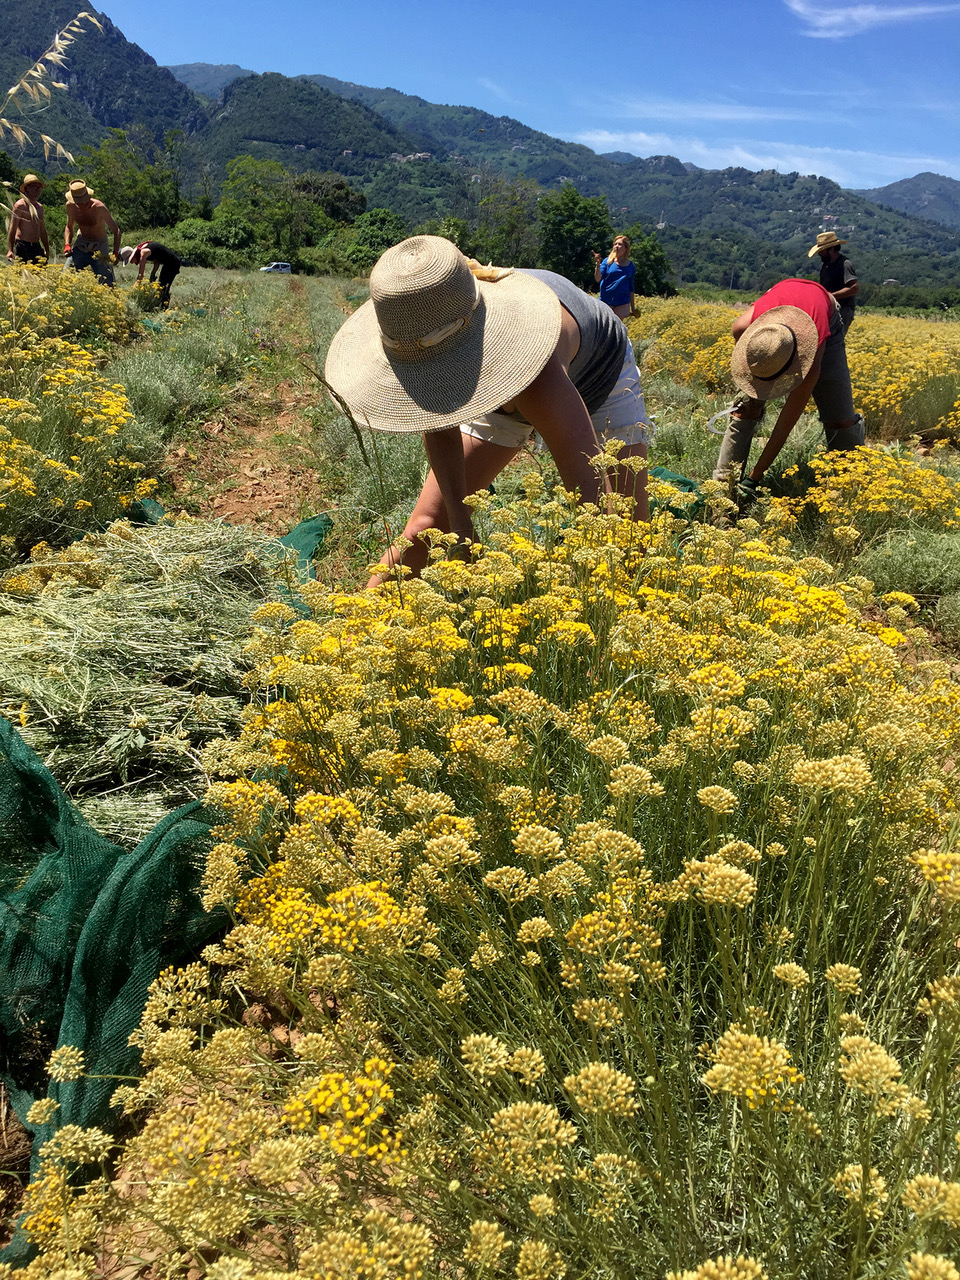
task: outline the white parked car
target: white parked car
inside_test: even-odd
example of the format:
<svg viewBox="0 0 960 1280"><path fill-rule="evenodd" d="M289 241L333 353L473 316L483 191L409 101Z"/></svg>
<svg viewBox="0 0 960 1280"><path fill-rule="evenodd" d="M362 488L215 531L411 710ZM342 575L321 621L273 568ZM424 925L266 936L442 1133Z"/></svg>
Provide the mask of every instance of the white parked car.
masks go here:
<svg viewBox="0 0 960 1280"><path fill-rule="evenodd" d="M291 265L286 262L273 262L259 269L262 272L285 273L290 274L292 270Z"/></svg>

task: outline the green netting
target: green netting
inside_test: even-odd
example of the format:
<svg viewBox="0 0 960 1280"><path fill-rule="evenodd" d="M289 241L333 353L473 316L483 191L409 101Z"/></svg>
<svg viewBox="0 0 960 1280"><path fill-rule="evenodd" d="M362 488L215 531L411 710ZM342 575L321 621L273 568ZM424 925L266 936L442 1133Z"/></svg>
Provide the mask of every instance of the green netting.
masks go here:
<svg viewBox="0 0 960 1280"><path fill-rule="evenodd" d="M127 1041L139 1022L149 985L165 966L184 962L226 923L224 916L203 911L196 891L214 817L198 800L171 813L131 853L109 842L92 830L7 719L0 718L0 1069L13 1106L22 1122L32 1101L48 1094L44 1062L53 1046L74 1045L84 1052L88 1075L79 1081L49 1087L61 1105L53 1124L35 1129L34 1152L55 1128L67 1123L115 1128L118 1117L108 1104L120 1076L137 1074L139 1053ZM1 1256L5 1262L24 1262L32 1250L19 1233Z"/></svg>
<svg viewBox="0 0 960 1280"><path fill-rule="evenodd" d="M665 482L682 492L697 494L697 500L692 505L682 508L668 505L667 508L671 513L692 519L702 514L705 508L705 502L699 494L699 486L697 482L689 478L660 467L651 467L648 472L651 478ZM656 510L660 504L654 500L651 504L651 510Z"/></svg>
<svg viewBox="0 0 960 1280"><path fill-rule="evenodd" d="M67 1123L115 1130L119 1117L108 1101L122 1078L138 1075L139 1053L127 1043L139 1022L150 984L165 967L186 962L227 923L225 914L204 912L196 892L215 817L198 800L175 810L157 824L132 852L110 842L91 827L9 721L0 716L0 1072L16 1114L24 1124L32 1101L50 1094L61 1104L51 1125L34 1126L34 1157L51 1132ZM298 553L297 571L304 577L313 576L312 562L333 524L328 516L320 515L300 524L280 541ZM69 1044L83 1050L87 1072L80 1081L49 1085L44 1065L52 1048ZM19 1230L0 1258L14 1265L24 1264L35 1251ZM164 509L147 498L137 505L136 519L156 524ZM293 604L300 603L293 587L287 592Z"/></svg>

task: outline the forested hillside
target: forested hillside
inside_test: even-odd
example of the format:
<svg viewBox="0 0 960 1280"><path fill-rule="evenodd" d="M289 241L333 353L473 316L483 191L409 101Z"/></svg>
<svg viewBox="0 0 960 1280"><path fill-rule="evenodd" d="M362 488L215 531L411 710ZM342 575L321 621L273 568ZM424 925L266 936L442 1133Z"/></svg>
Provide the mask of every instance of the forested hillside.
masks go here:
<svg viewBox="0 0 960 1280"><path fill-rule="evenodd" d="M32 126L29 119L23 122L34 143L22 155L24 164L37 165L43 161L43 148L39 141L40 131L57 138L75 154L85 144L99 144L109 128L137 129L157 143L171 128L191 133L200 127L205 115L193 93L137 45L131 43L107 17L98 14L102 32L90 25L71 47L63 76L69 91L54 94L50 104ZM77 0L4 0L0 30L0 73L6 85L13 84L49 46L56 32L77 16Z"/></svg>
<svg viewBox="0 0 960 1280"><path fill-rule="evenodd" d="M855 240L863 280L878 283L893 275L917 284L937 286L957 279L959 238L955 229L883 208L825 177L743 169L703 170L670 156L639 158L620 153L602 157L585 147L552 138L506 116L498 117L468 106L437 105L390 88L373 88L323 75L301 77L337 95L362 103L406 135L410 153L428 151L433 162L444 161L470 184L490 172L504 178L529 177L548 189L570 180L584 195L604 195L624 226L638 220L647 226L663 223L662 237L697 279L712 265L724 270L707 274L717 284L752 277L760 262L776 272L807 270L806 250L820 230L832 229ZM393 172L370 174L360 159L361 143L350 158L334 156L333 167L363 179L371 203L382 203L393 183L407 188L401 206L407 217L416 209L417 168L425 162L407 160ZM284 77L270 77L270 92L287 94ZM200 72L194 69L188 82L197 86Z"/></svg>
<svg viewBox="0 0 960 1280"><path fill-rule="evenodd" d="M923 172L911 178L902 180L877 189L860 191L856 193L864 198L895 209L954 227L960 226L960 182L952 178L929 172Z"/></svg>
<svg viewBox="0 0 960 1280"><path fill-rule="evenodd" d="M195 91L209 97L218 97L227 85L238 79L257 74L251 69L246 69L234 64L191 63L166 66L168 70L180 81Z"/></svg>

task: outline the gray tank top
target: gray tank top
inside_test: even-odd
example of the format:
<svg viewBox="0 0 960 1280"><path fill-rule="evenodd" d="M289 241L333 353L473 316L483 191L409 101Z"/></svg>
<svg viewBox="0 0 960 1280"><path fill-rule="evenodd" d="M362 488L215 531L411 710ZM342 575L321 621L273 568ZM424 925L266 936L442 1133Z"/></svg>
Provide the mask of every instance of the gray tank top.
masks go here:
<svg viewBox="0 0 960 1280"><path fill-rule="evenodd" d="M580 348L569 369L570 378L585 403L588 412L593 413L604 403L618 380L626 353L628 342L626 327L609 306L583 291L563 276L546 270L521 269L522 273L538 278L555 293L561 304L574 317L580 332Z"/></svg>

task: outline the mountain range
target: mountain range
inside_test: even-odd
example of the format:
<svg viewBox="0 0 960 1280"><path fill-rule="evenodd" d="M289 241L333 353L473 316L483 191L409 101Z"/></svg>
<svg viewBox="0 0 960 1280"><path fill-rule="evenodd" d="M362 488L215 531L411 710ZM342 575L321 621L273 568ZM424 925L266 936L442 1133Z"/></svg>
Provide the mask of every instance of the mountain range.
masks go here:
<svg viewBox="0 0 960 1280"><path fill-rule="evenodd" d="M911 178L898 181L884 187L855 192L867 200L953 227L960 227L960 182L949 177L929 172L923 172Z"/></svg>
<svg viewBox="0 0 960 1280"><path fill-rule="evenodd" d="M960 183L930 173L868 192L853 192L824 177L742 169L703 170L671 156L636 157L624 152L601 154L469 106L434 104L391 88L373 88L319 74L291 78L274 73L259 75L241 67L193 63L164 69L102 15L104 31L86 30L69 50L66 93L55 93L41 127L76 153L85 145L97 146L113 127L158 144L171 128L185 134L184 174L188 188L217 190L229 160L240 153L278 160L295 171L335 169L365 191L369 207L386 206L401 214L409 226L449 214L469 217L492 181L526 176L549 190L571 180L583 195L605 195L615 224L626 227L637 221L657 231L679 272L708 257L730 264L729 281L758 269L776 273L810 272L805 252L820 230L831 229L851 244L862 280L878 282L891 276L914 285L960 284ZM5 0L0 40L0 74L17 80L76 12L76 0ZM32 167L42 164L42 150L34 146L15 159ZM24 126L34 136L40 132L28 118Z"/></svg>

